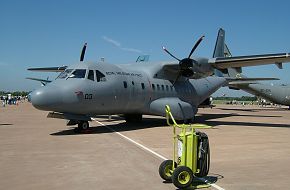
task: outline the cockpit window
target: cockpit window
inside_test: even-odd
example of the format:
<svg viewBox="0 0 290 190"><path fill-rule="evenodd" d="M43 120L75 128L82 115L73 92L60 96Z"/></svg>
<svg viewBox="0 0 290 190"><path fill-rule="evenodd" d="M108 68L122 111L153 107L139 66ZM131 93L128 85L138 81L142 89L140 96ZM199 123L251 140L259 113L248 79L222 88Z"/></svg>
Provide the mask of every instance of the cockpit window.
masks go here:
<svg viewBox="0 0 290 190"><path fill-rule="evenodd" d="M90 80L94 81L94 71L93 70L89 70L88 77L86 77Z"/></svg>
<svg viewBox="0 0 290 190"><path fill-rule="evenodd" d="M57 78L58 79L63 79L67 77L72 71L74 69L67 69L61 73Z"/></svg>
<svg viewBox="0 0 290 190"><path fill-rule="evenodd" d="M73 72L68 78L85 78L86 70L87 69L77 69L74 71Z"/></svg>
<svg viewBox="0 0 290 190"><path fill-rule="evenodd" d="M96 70L96 74L97 82L104 81L106 81L106 79L105 75L98 70Z"/></svg>

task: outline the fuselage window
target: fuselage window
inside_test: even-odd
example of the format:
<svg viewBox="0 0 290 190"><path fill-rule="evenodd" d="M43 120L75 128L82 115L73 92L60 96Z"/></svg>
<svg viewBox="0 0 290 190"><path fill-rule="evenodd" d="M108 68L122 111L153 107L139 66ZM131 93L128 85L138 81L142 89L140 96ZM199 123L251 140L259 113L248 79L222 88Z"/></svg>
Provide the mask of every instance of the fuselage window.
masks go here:
<svg viewBox="0 0 290 190"><path fill-rule="evenodd" d="M106 81L106 79L105 75L98 70L96 70L96 76L97 82L104 81Z"/></svg>
<svg viewBox="0 0 290 190"><path fill-rule="evenodd" d="M161 85L162 91L164 91L164 85Z"/></svg>
<svg viewBox="0 0 290 190"><path fill-rule="evenodd" d="M124 88L127 88L127 82L125 81L123 81Z"/></svg>
<svg viewBox="0 0 290 190"><path fill-rule="evenodd" d="M88 79L94 81L94 71L93 70L89 70L88 77Z"/></svg>
<svg viewBox="0 0 290 190"><path fill-rule="evenodd" d="M156 85L152 84L152 89L155 90L155 86Z"/></svg>
<svg viewBox="0 0 290 190"><path fill-rule="evenodd" d="M157 85L157 89L159 92L160 89L160 85L158 83Z"/></svg>
<svg viewBox="0 0 290 190"><path fill-rule="evenodd" d="M76 69L76 70L72 72L72 74L67 78L85 78L86 70L87 69Z"/></svg>
<svg viewBox="0 0 290 190"><path fill-rule="evenodd" d="M144 83L141 83L142 90L143 89L145 89L145 87Z"/></svg>
<svg viewBox="0 0 290 190"><path fill-rule="evenodd" d="M134 81L132 81L132 85L134 85Z"/></svg>
<svg viewBox="0 0 290 190"><path fill-rule="evenodd" d="M69 77L69 75L72 71L74 69L67 69L61 73L57 78L58 79L63 79L67 77L68 75Z"/></svg>
<svg viewBox="0 0 290 190"><path fill-rule="evenodd" d="M166 85L166 91L169 91L169 87L170 86Z"/></svg>

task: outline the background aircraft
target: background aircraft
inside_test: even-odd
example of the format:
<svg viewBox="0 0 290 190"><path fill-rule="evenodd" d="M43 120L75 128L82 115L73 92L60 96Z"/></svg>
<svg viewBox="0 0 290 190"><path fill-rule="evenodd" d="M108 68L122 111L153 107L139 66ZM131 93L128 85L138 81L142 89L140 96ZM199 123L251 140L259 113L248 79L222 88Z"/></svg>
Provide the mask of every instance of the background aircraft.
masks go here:
<svg viewBox="0 0 290 190"><path fill-rule="evenodd" d="M157 115L164 116L165 114L164 109L165 105L169 105L175 118L186 121L192 120L197 112L198 106L213 93L228 82L225 77L213 76L215 69L222 70L233 67L252 66L256 65L271 64L279 62L289 62L290 58L288 53L278 54L231 57L219 57L219 55L224 54L224 40L219 40L225 37L220 35L217 40L213 58L193 57L192 55L204 37L204 35L196 42L188 56L183 59L179 59L171 53L165 48L162 49L178 61L147 62L143 62L124 64L111 64L103 62L83 62L86 48L86 43L81 53L80 62L70 66L55 67L47 68L33 68L27 70L38 71L52 71L61 73L55 80L40 88L34 91L29 96L34 107L41 110L52 111L47 117L60 118L69 120L68 125L73 125L78 124L78 129L83 130L88 129L90 118L97 115L120 114L124 115L126 121L140 121L143 114Z"/></svg>
<svg viewBox="0 0 290 190"><path fill-rule="evenodd" d="M229 88L235 90L240 90L240 89L256 96L258 96L268 100L274 103L289 106L289 110L290 108L290 86L288 85L276 85L262 84L258 82L256 81L258 80L252 80L248 78L244 75L242 73L242 68L240 67L238 68L228 68L223 75L223 76L232 78L241 79L241 81L235 81L229 82ZM224 57L232 57L232 55L227 45L225 43L224 48ZM259 78L261 79L256 78L256 79L261 80L278 80L274 78ZM278 68L282 69L282 66L278 64Z"/></svg>

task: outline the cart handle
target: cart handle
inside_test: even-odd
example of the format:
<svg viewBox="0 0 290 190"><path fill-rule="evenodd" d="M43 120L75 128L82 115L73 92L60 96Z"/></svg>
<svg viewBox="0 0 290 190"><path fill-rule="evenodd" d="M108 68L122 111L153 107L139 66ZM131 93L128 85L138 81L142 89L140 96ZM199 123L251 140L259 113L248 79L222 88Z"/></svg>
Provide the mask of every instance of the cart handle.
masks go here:
<svg viewBox="0 0 290 190"><path fill-rule="evenodd" d="M172 125L173 127L184 128L182 129L186 128L201 129L212 128L212 127L205 124L192 124L194 125L188 124L180 124L182 125L177 124L171 112L170 106L168 105L165 106L166 115L167 123L170 127ZM170 121L170 119L173 123L171 125Z"/></svg>

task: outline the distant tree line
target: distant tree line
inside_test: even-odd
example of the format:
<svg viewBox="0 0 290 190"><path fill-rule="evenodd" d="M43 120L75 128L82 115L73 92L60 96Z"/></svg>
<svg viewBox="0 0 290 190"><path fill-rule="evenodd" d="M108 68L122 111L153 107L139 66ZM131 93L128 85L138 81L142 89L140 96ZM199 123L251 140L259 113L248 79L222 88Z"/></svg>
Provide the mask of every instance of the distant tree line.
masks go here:
<svg viewBox="0 0 290 190"><path fill-rule="evenodd" d="M257 101L257 97L255 95L254 97L250 96L244 96L240 97L213 97L213 100L218 100L231 101L235 100L236 101Z"/></svg>
<svg viewBox="0 0 290 190"><path fill-rule="evenodd" d="M13 96L26 96L31 92L21 91L16 91L12 92L6 91L0 91L0 96L7 95L7 94L11 94Z"/></svg>

